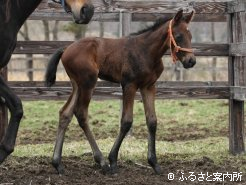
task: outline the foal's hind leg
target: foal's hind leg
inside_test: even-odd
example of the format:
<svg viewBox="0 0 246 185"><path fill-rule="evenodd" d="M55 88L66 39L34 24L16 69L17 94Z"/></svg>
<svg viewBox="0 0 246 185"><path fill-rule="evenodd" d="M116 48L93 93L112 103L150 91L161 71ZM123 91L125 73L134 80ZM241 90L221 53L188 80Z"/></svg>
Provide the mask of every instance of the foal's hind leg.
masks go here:
<svg viewBox="0 0 246 185"><path fill-rule="evenodd" d="M161 174L159 173L161 172L159 164L157 162L156 153L155 140L157 124L157 120L156 116L154 103L155 99L155 87L153 86L149 87L147 87L140 90L142 96L145 112L147 125L149 133L148 138L148 162L152 167L157 174Z"/></svg>
<svg viewBox="0 0 246 185"><path fill-rule="evenodd" d="M11 115L10 118L6 133L0 145L0 165L8 155L13 152L17 134L21 118L22 118L23 114L23 110L21 101L12 91L7 85L2 78L1 76L0 79L0 97L4 99L5 103L9 110Z"/></svg>
<svg viewBox="0 0 246 185"><path fill-rule="evenodd" d="M133 107L135 94L137 90L138 89L134 86L136 85L128 85L124 87L123 88L123 106L121 122L120 131L116 140L109 154L109 157L110 165L112 173L116 173L118 169L117 164L118 153L122 142L126 135L130 129L132 125L133 119Z"/></svg>
<svg viewBox="0 0 246 185"><path fill-rule="evenodd" d="M72 81L73 91L71 95L66 103L60 111L60 114L59 123L57 135L56 142L54 150L52 164L56 169L59 174L60 174L64 173L64 169L61 163L62 148L63 146L64 138L66 130L73 116L75 104L77 102L78 94L78 88L77 84L73 81Z"/></svg>
<svg viewBox="0 0 246 185"><path fill-rule="evenodd" d="M95 162L99 164L103 171L103 173L106 173L109 169L108 164L106 163L104 158L98 146L90 129L88 123L88 108L91 98L92 93L92 89L81 89L81 91L79 94L78 100L77 104L75 108L75 115L81 128L82 128L88 140L93 152Z"/></svg>

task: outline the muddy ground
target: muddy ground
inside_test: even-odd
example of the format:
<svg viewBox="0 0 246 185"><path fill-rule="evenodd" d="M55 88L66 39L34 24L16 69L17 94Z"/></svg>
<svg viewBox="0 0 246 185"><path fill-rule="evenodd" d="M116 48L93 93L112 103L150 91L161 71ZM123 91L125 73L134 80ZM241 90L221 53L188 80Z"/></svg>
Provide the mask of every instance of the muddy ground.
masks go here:
<svg viewBox="0 0 246 185"><path fill-rule="evenodd" d="M161 157L159 162L162 169L161 175L155 175L152 169L143 160L143 164L137 164L132 161L119 161L119 170L118 174L108 174L104 175L99 168L94 162L92 155L87 153L86 155L80 156L63 157L63 163L65 167L65 175L59 176L50 163L51 157L22 157L10 156L4 163L0 165L0 185L51 185L55 184L62 185L75 185L79 184L84 185L90 184L101 185L123 185L127 184L131 185L141 185L186 184L246 184L246 174L242 174L241 182L236 182L236 177L233 182L228 176L223 182L215 181L214 173L218 172L224 174L233 174L233 172L240 172L240 165L233 165L233 161L224 161L222 165L216 165L213 160L205 156L203 158L190 161L169 160ZM199 139L216 136L228 137L228 131L227 127L223 127L214 132L208 127L199 127L195 124L189 125L185 128L178 125L170 127L163 135L160 131L156 140L177 141ZM54 143L56 132L56 124L47 123L40 129L34 131L26 129L21 129L18 135L17 141L17 145L33 144L50 143ZM66 142L73 141L77 141L78 139L85 138L78 126L73 126L69 128L66 138ZM106 133L93 130L97 138L111 137L115 139L119 127L115 125L115 129ZM144 126L133 129L133 135L140 139L147 138L147 132L143 130ZM103 120L91 122L95 127L99 127L99 123L103 122ZM168 180L168 173L174 173L174 180ZM228 119L226 116L222 115L219 121ZM175 125L171 120L164 124ZM194 180L190 172L194 172L196 179Z"/></svg>
<svg viewBox="0 0 246 185"><path fill-rule="evenodd" d="M10 185L14 184L19 185L26 184L31 185L53 185L57 184L61 185L74 184L81 184L85 185L90 184L97 184L104 185L113 184L118 185L131 184L135 185L160 184L160 185L167 184L223 184L223 182L214 181L210 182L208 180L214 180L215 176L212 173L219 172L223 174L230 173L239 172L237 168L231 166L229 162L219 166L215 165L211 159L204 157L202 159L189 162L175 161L171 163L167 161L161 161L162 173L161 175L155 175L152 170L147 166L128 161L123 163L119 162L119 173L115 175L109 174L104 175L98 167L93 162L90 156L84 156L80 157L65 157L63 160L65 167L65 175L59 176L50 164L50 158L45 157L31 158L24 158L10 157L4 164L0 166L0 185ZM242 174L242 178L240 182L230 182L230 177L225 179L226 184L246 184L244 176L246 174ZM168 180L168 173L173 173L175 176L174 180ZM189 172L194 172L196 179L192 181L192 176L190 176ZM203 179L201 174L205 174Z"/></svg>

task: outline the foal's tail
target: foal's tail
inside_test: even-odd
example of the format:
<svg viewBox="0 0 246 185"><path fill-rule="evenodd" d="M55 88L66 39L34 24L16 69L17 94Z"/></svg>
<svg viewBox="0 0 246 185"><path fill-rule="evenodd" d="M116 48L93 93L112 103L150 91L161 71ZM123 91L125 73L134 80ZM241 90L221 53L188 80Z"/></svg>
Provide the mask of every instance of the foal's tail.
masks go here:
<svg viewBox="0 0 246 185"><path fill-rule="evenodd" d="M45 85L48 87L50 87L55 83L56 79L57 66L58 66L60 59L61 58L64 51L64 48L61 48L59 49L54 53L49 61L46 71L45 78Z"/></svg>

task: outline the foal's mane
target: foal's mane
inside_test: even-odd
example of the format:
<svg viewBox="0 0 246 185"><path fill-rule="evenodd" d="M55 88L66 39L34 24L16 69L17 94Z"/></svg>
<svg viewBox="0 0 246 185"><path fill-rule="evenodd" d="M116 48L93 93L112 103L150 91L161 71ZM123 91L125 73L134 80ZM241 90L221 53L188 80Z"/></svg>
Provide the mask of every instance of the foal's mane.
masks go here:
<svg viewBox="0 0 246 185"><path fill-rule="evenodd" d="M146 28L135 33L131 33L130 35L132 36L136 36L144 33L147 32L152 31L150 32L156 31L159 27L163 25L172 18L167 17L163 17L158 19L157 19L153 25Z"/></svg>

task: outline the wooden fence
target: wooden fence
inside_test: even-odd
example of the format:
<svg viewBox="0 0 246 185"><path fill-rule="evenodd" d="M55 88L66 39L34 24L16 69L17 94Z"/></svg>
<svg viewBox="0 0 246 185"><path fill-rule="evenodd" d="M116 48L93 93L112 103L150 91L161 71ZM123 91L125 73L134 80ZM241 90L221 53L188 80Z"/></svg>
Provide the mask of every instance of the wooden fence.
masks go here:
<svg viewBox="0 0 246 185"><path fill-rule="evenodd" d="M245 0L200 0L192 1L188 0L156 1L108 0L92 0L96 8L96 12L93 18L94 21L122 21L122 35L128 35L130 31L130 23L136 21L153 21L162 16L167 16L172 17L181 7L187 12L193 9L197 12L193 22L228 22L228 43L218 43L214 44L206 43L193 43L196 56L224 56L228 57L228 67L229 81L221 82L158 82L156 97L162 99L198 99L229 99L229 149L231 153L238 154L245 151L244 142L244 101L246 97L246 38L245 18L246 4ZM42 82L8 82L13 90L24 100L48 100L46 99L57 100L66 99L71 92L71 88L69 82L58 82L55 87L50 89L45 87ZM67 41L23 41L17 43L15 54L52 54L57 48L72 43ZM45 0L31 16L30 19L39 20L71 20L71 17L64 12L60 6L49 1ZM106 82L98 82L93 98L98 99L106 99L121 98L122 94L119 84L115 84ZM0 120L5 118L4 116L0 116ZM138 93L136 98L141 98Z"/></svg>

